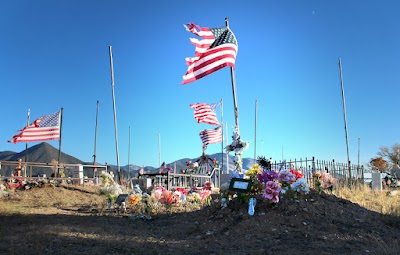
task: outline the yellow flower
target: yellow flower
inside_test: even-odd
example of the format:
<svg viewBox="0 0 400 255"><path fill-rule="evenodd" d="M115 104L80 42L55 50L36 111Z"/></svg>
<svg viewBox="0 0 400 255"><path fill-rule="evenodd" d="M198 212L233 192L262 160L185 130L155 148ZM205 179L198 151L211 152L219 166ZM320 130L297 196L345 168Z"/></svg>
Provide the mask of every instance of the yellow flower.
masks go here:
<svg viewBox="0 0 400 255"><path fill-rule="evenodd" d="M137 205L142 199L140 194L133 194L129 196L128 199L128 204L135 205Z"/></svg>
<svg viewBox="0 0 400 255"><path fill-rule="evenodd" d="M257 176L257 174L261 174L262 173L261 168L258 164L255 164L246 172L246 176Z"/></svg>

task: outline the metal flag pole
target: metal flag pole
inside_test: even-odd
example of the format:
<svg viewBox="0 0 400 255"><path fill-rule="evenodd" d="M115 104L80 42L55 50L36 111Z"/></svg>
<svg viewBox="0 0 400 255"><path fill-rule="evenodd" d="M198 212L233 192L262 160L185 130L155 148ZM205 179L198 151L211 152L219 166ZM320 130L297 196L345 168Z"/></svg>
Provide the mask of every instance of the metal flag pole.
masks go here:
<svg viewBox="0 0 400 255"><path fill-rule="evenodd" d="M235 126L236 138L234 135L233 139L238 143L240 142L240 136L239 119L238 115L239 115L237 103L236 90L236 86L235 75L233 67L230 67L231 80L232 86L233 97L234 109L235 122ZM236 169L237 172L242 173L242 154L235 149ZM229 23L228 18L225 18L226 27L229 29Z"/></svg>
<svg viewBox="0 0 400 255"><path fill-rule="evenodd" d="M112 50L112 46L109 46L110 66L111 77L112 97L113 104L114 120L115 141L116 143L116 150L117 164L118 178L120 185L122 184L120 168L119 156L118 145L118 137L117 126L116 107L115 103L114 84L114 76L113 61Z"/></svg>
<svg viewBox="0 0 400 255"><path fill-rule="evenodd" d="M96 165L97 160L96 159L96 152L97 140L98 124L98 112L99 106L99 102L97 99L96 110L96 114L95 129L94 146L93 164L94 165Z"/></svg>
<svg viewBox="0 0 400 255"><path fill-rule="evenodd" d="M25 126L29 126L30 122L30 109L28 109L27 121L27 125ZM28 143L26 143L25 150L25 162L27 162L27 157ZM27 165L25 165L24 177L26 177L26 171Z"/></svg>
<svg viewBox="0 0 400 255"><path fill-rule="evenodd" d="M222 132L221 134L222 138L221 149L221 163L220 174L222 169L223 172L224 163L224 159L223 155L224 149L224 136L223 119L223 100L222 97L220 101L221 117Z"/></svg>
<svg viewBox="0 0 400 255"><path fill-rule="evenodd" d="M130 146L131 134L131 130L129 125L128 141L128 180L130 180Z"/></svg>
<svg viewBox="0 0 400 255"><path fill-rule="evenodd" d="M59 148L58 161L57 172L55 176L56 177L60 176L59 175L59 171L61 160L61 150L62 146L61 148L62 142L62 132L63 116L63 108L61 108L60 114L59 119L60 117L60 125L59 142Z"/></svg>
<svg viewBox="0 0 400 255"><path fill-rule="evenodd" d="M359 169L360 161L360 138L358 138L358 167Z"/></svg>
<svg viewBox="0 0 400 255"><path fill-rule="evenodd" d="M350 161L348 143L348 137L347 124L346 111L345 96L344 89L342 71L342 67L341 60L339 57L339 65L340 77L342 96L342 100L343 108L344 120L345 134L346 142L347 156L348 170L349 180L351 180L351 172Z"/></svg>
<svg viewBox="0 0 400 255"><path fill-rule="evenodd" d="M254 165L256 162L256 153L257 145L256 147L257 135L257 119L258 115L257 117L258 105L258 101L256 98L255 105L255 123L254 140Z"/></svg>
<svg viewBox="0 0 400 255"><path fill-rule="evenodd" d="M236 86L235 75L233 67L230 67L231 80L232 84L233 100L234 105L234 109L235 123L238 133L240 133L239 125L238 110L236 92ZM225 18L226 27L229 28L229 23L228 18Z"/></svg>
<svg viewBox="0 0 400 255"><path fill-rule="evenodd" d="M229 153L226 153L226 174L229 174ZM225 123L226 133L226 139L228 142L228 128L227 123Z"/></svg>

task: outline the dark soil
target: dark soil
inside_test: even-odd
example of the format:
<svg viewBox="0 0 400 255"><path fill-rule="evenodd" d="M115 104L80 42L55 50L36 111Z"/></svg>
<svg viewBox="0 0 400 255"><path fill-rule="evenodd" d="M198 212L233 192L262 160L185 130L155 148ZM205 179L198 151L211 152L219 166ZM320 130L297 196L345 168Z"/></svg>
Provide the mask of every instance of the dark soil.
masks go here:
<svg viewBox="0 0 400 255"><path fill-rule="evenodd" d="M52 214L46 213L11 215L0 215L0 254L203 254L365 254L400 254L400 243L397 238L400 233L400 218L376 213L333 195L312 193L298 200L283 198L278 205L273 205L258 199L255 216L249 216L247 205L232 200L227 208L221 209L218 197L214 197L212 205L198 211L182 213L155 215L149 220L135 218L130 215L114 213L100 213L98 208L85 207L75 208L55 208Z"/></svg>

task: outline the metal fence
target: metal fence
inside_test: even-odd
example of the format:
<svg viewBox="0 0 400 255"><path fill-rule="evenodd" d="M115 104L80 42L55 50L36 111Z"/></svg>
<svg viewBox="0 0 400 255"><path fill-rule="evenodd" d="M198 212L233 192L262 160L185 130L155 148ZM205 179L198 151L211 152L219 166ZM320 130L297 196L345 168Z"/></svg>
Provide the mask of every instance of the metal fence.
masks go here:
<svg viewBox="0 0 400 255"><path fill-rule="evenodd" d="M348 180L350 176L352 180L363 180L364 172L365 170L363 165L358 165L335 162L335 160L328 161L322 160L318 160L313 157L312 158L296 159L287 161L271 162L271 169L279 171L281 169L293 169L301 172L308 181L311 182L313 173L318 171L328 173L332 176L338 179Z"/></svg>

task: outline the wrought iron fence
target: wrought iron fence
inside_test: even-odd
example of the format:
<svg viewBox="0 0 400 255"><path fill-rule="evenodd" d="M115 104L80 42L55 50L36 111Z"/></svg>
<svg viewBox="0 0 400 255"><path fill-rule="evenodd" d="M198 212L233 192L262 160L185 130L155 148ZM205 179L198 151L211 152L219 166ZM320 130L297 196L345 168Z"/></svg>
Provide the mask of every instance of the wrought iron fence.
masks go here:
<svg viewBox="0 0 400 255"><path fill-rule="evenodd" d="M328 161L315 159L314 157L310 158L301 158L298 160L296 159L287 161L271 162L271 170L289 169L293 169L302 173L307 180L307 181L311 182L313 173L318 171L328 173L332 176L338 179L348 180L351 177L352 180L363 180L364 172L365 170L363 165L358 165L335 162L335 160Z"/></svg>

